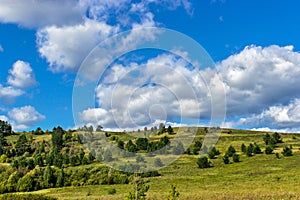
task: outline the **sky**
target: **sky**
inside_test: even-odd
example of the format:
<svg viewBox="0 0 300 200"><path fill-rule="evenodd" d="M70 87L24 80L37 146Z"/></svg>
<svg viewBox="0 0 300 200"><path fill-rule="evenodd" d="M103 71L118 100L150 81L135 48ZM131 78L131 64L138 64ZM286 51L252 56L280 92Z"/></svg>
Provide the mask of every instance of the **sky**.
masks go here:
<svg viewBox="0 0 300 200"><path fill-rule="evenodd" d="M211 125L212 118L218 122L218 126L254 130L290 132L300 132L300 17L299 12L300 2L295 0L242 0L133 0L43 0L39 1L31 0L0 0L0 119L11 123L15 131L32 130L37 128L50 129L59 125L66 129L72 129L86 124L95 126L100 125L107 129L125 130L155 126L162 122L175 126L190 125ZM171 49L137 49L146 42L154 43L166 33L172 36L168 44ZM117 36L115 47L98 47ZM200 45L198 51L186 45L190 40ZM126 53L113 59L120 52ZM192 56L193 53L204 56ZM205 58L212 62L206 63Z"/></svg>

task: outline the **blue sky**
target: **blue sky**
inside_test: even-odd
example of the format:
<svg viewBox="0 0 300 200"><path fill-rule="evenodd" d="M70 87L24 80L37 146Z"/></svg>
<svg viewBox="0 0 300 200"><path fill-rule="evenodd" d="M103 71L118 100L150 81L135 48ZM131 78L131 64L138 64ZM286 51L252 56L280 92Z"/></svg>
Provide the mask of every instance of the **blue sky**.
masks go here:
<svg viewBox="0 0 300 200"><path fill-rule="evenodd" d="M60 125L65 128L72 128L84 124L101 124L106 128L112 129L117 128L126 129L147 126L152 126L165 121L177 126L181 118L185 124L195 124L201 115L200 124L207 125L211 116L209 106L209 89L198 87L201 82L196 82L200 73L208 84L213 83L216 73L225 86L222 90L226 95L226 120L220 125L228 127L262 130L272 130L300 132L300 90L298 86L300 82L300 17L299 12L300 2L295 0L284 1L280 0L269 1L249 0L240 1L234 0L176 0L172 1L144 0L131 1L127 0L49 1L17 1L2 0L0 6L0 119L9 121L16 130L29 130L38 128L51 129L55 126ZM137 27L156 27L172 29L187 35L203 46L216 65L211 68L200 67L198 71L184 71L188 64L179 57L160 51L144 51L132 53L111 65L106 74L108 81L104 78L94 89L96 108L88 107L77 113L83 124L74 124L72 109L73 88L78 70L83 60L98 43L122 31L128 31ZM174 82L168 82L165 66L171 66L175 72L181 72L184 77L191 80L185 83L196 91L197 95L196 99L189 99L189 94L183 96L180 104L176 91L181 95L184 90L179 83L172 89L149 83L146 88L136 85L147 77L173 87ZM137 43L152 37L158 37L156 33L146 33L141 31L134 35L133 41ZM146 77L137 76L121 78L135 70ZM179 106L184 112L182 117L177 109ZM176 73L168 74L178 81ZM124 88L131 89L131 93L125 94ZM131 117L125 120L128 110ZM195 106L200 110L194 113ZM128 101L121 103L126 97Z"/></svg>

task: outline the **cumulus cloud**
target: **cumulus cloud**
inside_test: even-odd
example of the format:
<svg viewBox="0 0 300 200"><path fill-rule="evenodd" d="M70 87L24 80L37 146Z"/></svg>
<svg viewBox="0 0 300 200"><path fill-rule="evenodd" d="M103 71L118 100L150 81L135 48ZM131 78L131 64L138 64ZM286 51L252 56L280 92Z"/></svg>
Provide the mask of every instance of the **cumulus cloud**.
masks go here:
<svg viewBox="0 0 300 200"><path fill-rule="evenodd" d="M263 110L280 103L284 105L288 104L291 100L300 97L300 88L296 86L300 85L300 53L294 52L292 46L279 47L279 46L274 45L269 47L253 46L249 46L239 53L231 56L218 64L217 69L225 84L227 89L227 96L228 104L227 115L232 116L237 116L249 114L259 114Z"/></svg>
<svg viewBox="0 0 300 200"><path fill-rule="evenodd" d="M204 118L209 118L211 110L210 86L204 81L199 68L188 68L190 64L183 59L172 54L163 54L151 59L144 63L140 64L134 63L124 66L120 64L113 65L96 89L96 94L100 108L91 108L86 110L81 113L81 117L83 121L88 122L99 123L108 128L117 127L124 129L129 129L135 127L150 126L154 125L157 121L171 121L175 119L186 118L191 118L195 119Z"/></svg>
<svg viewBox="0 0 300 200"><path fill-rule="evenodd" d="M11 122L13 127L15 130L19 130L26 129L32 126L36 123L45 119L45 116L39 113L34 107L30 106L23 106L25 107L15 108L14 108L8 112L9 121Z"/></svg>
<svg viewBox="0 0 300 200"><path fill-rule="evenodd" d="M263 126L267 124L269 128L278 129L282 129L293 128L291 127L298 128L300 131L300 99L296 99L285 106L283 105L272 106L267 109L263 111L259 114L250 116L246 118L241 118L238 122L238 124L242 125L246 125L252 127L259 127Z"/></svg>
<svg viewBox="0 0 300 200"><path fill-rule="evenodd" d="M254 128L260 127L266 129L285 132L292 131L300 131L300 118L298 113L299 109L300 89L298 86L300 83L300 53L294 51L292 46L286 46L282 47L275 45L264 47L251 45L247 47L239 53L231 56L218 64L217 69L226 86L227 98L227 117L230 121L228 123L231 127ZM233 119L239 119L236 121Z"/></svg>
<svg viewBox="0 0 300 200"><path fill-rule="evenodd" d="M21 26L33 28L38 28L52 25L56 25L58 26L74 24L82 21L86 8L79 5L77 0L59 0L61 1L45 0L41 1L29 0L25 1L21 0L13 0L15 1L7 0L2 0L0 3L0 21L3 23L15 23Z"/></svg>
<svg viewBox="0 0 300 200"><path fill-rule="evenodd" d="M103 22L98 22L90 19L86 19L83 23L70 26L66 26L62 27L52 26L42 29L37 32L37 43L41 56L45 58L50 65L50 70L54 72L75 72L78 68L83 60L94 47L101 41L105 39L118 31L118 27L114 27L107 24Z"/></svg>
<svg viewBox="0 0 300 200"><path fill-rule="evenodd" d="M112 26L105 23L88 19L82 24L73 26L57 27L48 27L37 32L37 39L39 51L42 57L46 58L50 66L50 70L54 72L76 72L85 58L94 49L93 54L97 54L95 59L90 59L94 63L87 63L84 69L86 74L93 78L93 75L97 75L102 68L109 64L113 55L126 49L135 47L137 45L142 41L149 40L154 40L156 32L148 30L142 29L144 27L151 27L155 25L152 14L148 13L140 25L136 23L132 24L132 30L125 36L119 39L116 44L110 46L108 44L103 48L97 46L100 42L110 37L119 31L119 26ZM97 47L95 51L94 47Z"/></svg>
<svg viewBox="0 0 300 200"><path fill-rule="evenodd" d="M29 63L19 60L14 63L12 68L9 72L10 75L8 76L7 80L8 84L17 88L28 88L37 85L37 83L35 79L35 76L31 67Z"/></svg>
<svg viewBox="0 0 300 200"><path fill-rule="evenodd" d="M7 103L12 103L12 102L15 98L20 96L24 94L24 91L19 89L17 89L11 86L8 86L6 87L0 84L0 100L1 100Z"/></svg>

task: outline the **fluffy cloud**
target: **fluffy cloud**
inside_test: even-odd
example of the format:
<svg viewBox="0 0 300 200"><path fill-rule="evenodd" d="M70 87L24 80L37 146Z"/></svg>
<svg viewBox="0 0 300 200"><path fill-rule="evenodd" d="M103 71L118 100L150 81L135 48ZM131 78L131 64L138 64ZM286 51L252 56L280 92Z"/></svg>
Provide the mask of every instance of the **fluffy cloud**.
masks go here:
<svg viewBox="0 0 300 200"><path fill-rule="evenodd" d="M31 67L29 64L29 63L22 61L19 60L14 63L12 68L9 72L10 76L9 74L8 79L7 77L8 84L17 88L26 88L31 87L36 85L37 83L35 79L35 76Z"/></svg>
<svg viewBox="0 0 300 200"><path fill-rule="evenodd" d="M257 115L253 115L249 117L240 119L237 124L242 125L246 125L252 127L260 127L268 124L269 128L278 129L298 128L300 131L300 99L297 99L285 106L281 105L276 106L272 106L265 110L261 113Z"/></svg>
<svg viewBox="0 0 300 200"><path fill-rule="evenodd" d="M217 68L220 75L226 85L227 95L227 116L228 120L239 119L238 121L233 121L227 122L233 127L251 128L260 127L284 132L289 131L300 131L299 121L300 117L297 111L300 111L299 105L300 89L298 86L300 83L300 53L294 51L292 46L281 47L276 45L267 47L253 46L249 46L239 53L231 56L218 64Z"/></svg>
<svg viewBox="0 0 300 200"><path fill-rule="evenodd" d="M118 127L122 129L129 129L135 127L152 126L158 121L172 121L173 119L188 118L198 119L211 117L211 111L210 84L209 79L208 86L201 76L200 70L196 68L188 68L190 64L183 59L171 54L162 54L142 64L132 63L125 66L117 64L110 68L108 72L96 89L96 94L100 108L88 109L81 113L81 117L83 121L102 125L108 128Z"/></svg>
<svg viewBox="0 0 300 200"><path fill-rule="evenodd" d="M227 115L232 116L237 116L249 114L258 114L271 106L278 104L286 105L293 99L300 97L300 88L296 86L300 85L300 53L294 52L292 46L280 47L275 45L263 48L259 46L248 46L238 54L230 56L230 57L220 63L217 67L220 75L226 85L227 91L228 108Z"/></svg>
<svg viewBox="0 0 300 200"><path fill-rule="evenodd" d="M39 113L34 107L30 106L23 106L25 107L15 108L8 112L9 121L11 122L13 127L15 130L19 130L26 129L30 127L36 123L45 119L45 116Z"/></svg>
<svg viewBox="0 0 300 200"><path fill-rule="evenodd" d="M33 28L38 28L51 25L58 25L58 26L74 24L82 21L86 8L80 6L77 0L62 0L58 1L48 0L39 1L33 0L29 0L25 1L21 0L13 0L15 1L7 0L2 0L0 3L0 21L3 23L15 23L21 26Z"/></svg>
<svg viewBox="0 0 300 200"><path fill-rule="evenodd" d="M5 101L3 102L11 103L15 98L20 96L24 94L24 91L20 90L10 86L5 87L0 84L0 99L3 100Z"/></svg>
<svg viewBox="0 0 300 200"><path fill-rule="evenodd" d="M71 26L66 26L62 27L52 26L42 29L37 32L37 42L40 54L49 62L51 71L56 72L75 72L78 68L83 60L94 47L101 41L105 39L109 36L118 31L118 27L114 27L102 22L98 22L93 20L86 19L84 23Z"/></svg>
<svg viewBox="0 0 300 200"><path fill-rule="evenodd" d="M48 27L37 32L37 39L39 51L42 57L45 57L50 65L50 70L54 72L76 72L85 58L99 43L115 34L119 31L119 26L112 26L102 22L86 19L83 24L73 26L55 27ZM108 48L103 48L97 47L96 52L94 50L94 54L99 53L95 59L93 59L93 63L88 63L84 73L91 76L99 74L102 68L98 66L105 66L110 63L110 59L113 55L126 49L134 47L142 41L149 40L154 40L156 32L148 30L142 29L144 27L151 27L155 25L152 14L148 13L140 24L135 23L131 25L133 29L125 36L118 40L116 45L106 46ZM106 57L104 58L98 56L100 56Z"/></svg>

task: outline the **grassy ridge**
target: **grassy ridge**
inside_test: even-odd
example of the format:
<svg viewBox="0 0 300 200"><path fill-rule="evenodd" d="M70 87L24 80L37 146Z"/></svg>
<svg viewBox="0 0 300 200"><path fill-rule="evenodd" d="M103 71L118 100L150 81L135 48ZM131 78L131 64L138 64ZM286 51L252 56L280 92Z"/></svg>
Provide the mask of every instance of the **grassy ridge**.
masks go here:
<svg viewBox="0 0 300 200"><path fill-rule="evenodd" d="M300 135L294 134L282 134L284 143L278 145L273 152L281 152L284 146L293 146L293 156L287 157L280 155L280 159L277 159L274 154L269 155L263 154L259 154L252 157L248 157L241 152L241 144L257 143L264 152L265 146L263 139L265 132L256 132L236 130L231 130L230 134L224 131L215 147L222 152L216 159L211 160L213 164L213 168L203 169L199 169L196 164L198 156L194 155L182 155L179 159L169 166L158 171L163 176L149 178L150 189L147 194L147 199L166 199L172 183L180 193L180 199L255 199L300 199L300 189L299 185L300 181ZM61 199L124 199L133 186L131 185L99 185L97 186L71 187L48 189L37 191L31 193L38 194L43 194ZM222 159L222 157L230 145L234 146L239 154L241 162L225 165ZM202 140L205 134L200 131L196 136L195 140ZM126 139L128 137L119 133L110 133L113 135ZM116 194L108 194L109 189L116 188ZM35 136L37 141L46 136ZM87 166L78 166L73 168L79 169ZM88 166L99 165L99 163L93 163Z"/></svg>

